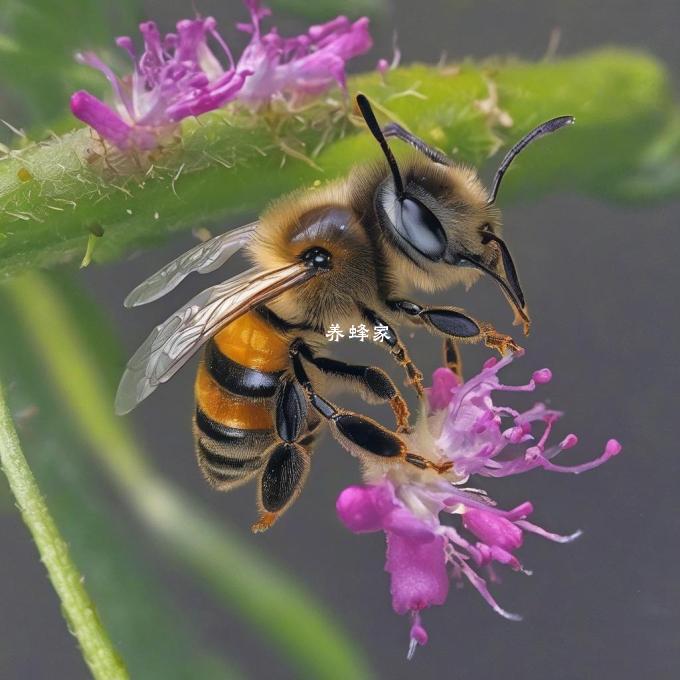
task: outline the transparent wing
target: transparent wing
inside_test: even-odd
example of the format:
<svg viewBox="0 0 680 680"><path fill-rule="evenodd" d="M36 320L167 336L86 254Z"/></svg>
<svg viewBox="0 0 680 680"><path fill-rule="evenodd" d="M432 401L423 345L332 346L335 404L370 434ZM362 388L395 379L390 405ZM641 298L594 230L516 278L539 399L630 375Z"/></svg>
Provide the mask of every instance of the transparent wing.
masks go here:
<svg viewBox="0 0 680 680"><path fill-rule="evenodd" d="M124 305L129 308L142 305L160 298L172 290L189 274L193 272L204 273L212 272L221 266L253 237L259 223L256 221L234 230L224 233L194 247L163 267L132 290L125 300Z"/></svg>
<svg viewBox="0 0 680 680"><path fill-rule="evenodd" d="M303 282L316 273L301 262L276 270L263 270L256 267L242 273L225 282L202 291L163 323L157 326L128 362L117 392L115 406L116 412L121 415L130 411L160 385L170 379L179 369L211 336L239 316L256 306Z"/></svg>

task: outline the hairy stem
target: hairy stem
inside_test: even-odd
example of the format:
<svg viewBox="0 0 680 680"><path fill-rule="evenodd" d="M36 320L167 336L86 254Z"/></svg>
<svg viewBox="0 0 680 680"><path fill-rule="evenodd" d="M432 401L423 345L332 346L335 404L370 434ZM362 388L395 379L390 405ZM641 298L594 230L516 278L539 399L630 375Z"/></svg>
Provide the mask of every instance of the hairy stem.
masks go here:
<svg viewBox="0 0 680 680"><path fill-rule="evenodd" d="M113 395L100 370L100 356L79 336L77 315L86 314L87 310L71 310L42 275L34 273L8 282L8 293L46 365L48 375L58 388L69 407L81 432L92 446L92 450L144 525L157 536L174 556L201 577L228 606L235 609L291 660L305 677L333 680L343 678L370 678L371 674L365 661L339 628L312 598L269 559L250 548L228 529L224 520L219 523L151 466L122 420L113 415Z"/></svg>
<svg viewBox="0 0 680 680"><path fill-rule="evenodd" d="M131 249L156 242L164 234L259 211L269 200L291 189L342 175L359 159L377 159L380 150L350 111L350 103L340 97L320 99L307 109L296 113L268 110L253 114L235 106L183 122L175 142L151 153L123 156L104 144L86 128L10 153L0 163L0 276L29 267L84 258L88 242L94 261L119 257ZM619 200L652 200L680 193L679 185L650 181L651 174L666 176L666 166L676 175L680 144L672 126L678 112L664 67L651 57L629 51L610 49L562 60L533 63L506 61L440 66L415 65L389 72L384 82L375 72L350 79L350 92L364 91L375 102L383 122L395 119L462 162L478 164L543 120L565 114L576 115L577 125L534 146L515 164L504 185L500 203L512 195L536 196L559 187ZM394 143L396 153L406 152L402 144Z"/></svg>
<svg viewBox="0 0 680 680"><path fill-rule="evenodd" d="M23 453L0 386L0 460L23 519L32 535L53 586L61 600L63 612L71 631L77 638L85 661L95 678L103 680L127 679L129 675L101 623L95 607L85 588L83 578L72 561L67 547L51 515Z"/></svg>

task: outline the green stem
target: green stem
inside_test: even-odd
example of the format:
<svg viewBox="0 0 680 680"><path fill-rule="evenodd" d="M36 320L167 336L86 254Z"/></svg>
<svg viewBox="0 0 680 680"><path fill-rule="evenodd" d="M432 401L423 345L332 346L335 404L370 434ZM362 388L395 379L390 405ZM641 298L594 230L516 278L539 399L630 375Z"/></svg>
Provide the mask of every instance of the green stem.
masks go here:
<svg viewBox="0 0 680 680"><path fill-rule="evenodd" d="M260 211L267 202L285 192L345 174L356 161L377 159L380 150L356 118L350 120L338 97L334 105L325 97L297 115L264 111L256 115L234 106L183 122L176 142L146 155L123 156L101 142L86 128L10 154L0 162L0 275L71 259L82 260L92 233L102 233L92 254L96 261L118 257L135 247L156 242L165 234ZM559 188L620 200L651 200L680 193L680 187L637 181L634 194L627 190L650 159L650 149L667 164L677 164L680 143L667 131L678 110L665 68L650 56L624 50L608 49L562 60L531 63L512 60L441 67L415 65L389 72L385 83L373 72L350 79L350 93L363 90L380 108L382 120L396 119L461 162L478 164L541 121L564 113L577 116L577 125L531 148L514 166L503 187L502 202L514 194L534 196ZM404 152L404 144L394 143L396 153Z"/></svg>
<svg viewBox="0 0 680 680"><path fill-rule="evenodd" d="M85 660L95 678L103 680L116 680L129 678L126 668L114 648L99 619L96 609L83 584L83 578L72 561L67 546L51 516L23 453L0 385L0 460L23 518L34 539L53 586L61 601L64 614L71 630L78 640Z"/></svg>
<svg viewBox="0 0 680 680"><path fill-rule="evenodd" d="M42 275L33 273L7 282L9 295L48 369L48 373L68 404L83 435L92 446L92 450L145 526L161 539L172 554L206 581L226 604L236 609L294 662L306 677L328 680L371 678L367 664L340 629L311 597L278 567L249 547L228 529L224 521L217 522L192 499L170 483L151 467L121 419L113 415L112 393L102 376L95 352L83 342L77 331L78 321Z"/></svg>

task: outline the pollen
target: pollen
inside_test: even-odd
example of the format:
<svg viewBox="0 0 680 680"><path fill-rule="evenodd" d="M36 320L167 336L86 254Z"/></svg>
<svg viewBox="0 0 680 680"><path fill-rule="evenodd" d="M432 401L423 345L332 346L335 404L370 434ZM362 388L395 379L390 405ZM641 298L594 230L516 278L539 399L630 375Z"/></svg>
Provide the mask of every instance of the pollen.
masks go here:
<svg viewBox="0 0 680 680"><path fill-rule="evenodd" d="M21 167L17 172L18 179L22 182L27 182L34 178L30 171L26 167Z"/></svg>
<svg viewBox="0 0 680 680"><path fill-rule="evenodd" d="M446 141L446 136L443 130L440 126L436 126L429 130L429 134L433 141L437 143L441 143Z"/></svg>

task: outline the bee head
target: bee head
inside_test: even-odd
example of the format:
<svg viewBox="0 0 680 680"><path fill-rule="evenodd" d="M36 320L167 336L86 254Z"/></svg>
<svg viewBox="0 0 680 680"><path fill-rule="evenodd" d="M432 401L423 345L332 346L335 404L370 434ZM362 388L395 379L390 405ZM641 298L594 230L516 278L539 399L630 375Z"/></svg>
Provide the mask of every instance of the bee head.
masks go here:
<svg viewBox="0 0 680 680"><path fill-rule="evenodd" d="M381 183L375 195L375 210L383 233L412 264L434 276L459 275L459 268L471 267L490 275L499 285L527 332L530 323L524 296L510 251L500 235L501 220L495 202L503 176L516 156L536 138L574 122L571 116L556 118L537 127L520 140L505 156L495 176L491 191L486 193L473 170L455 165L449 158L395 124L388 125L384 130L380 128L367 98L359 93L357 104L369 129L380 145L389 167L391 176ZM386 136L396 136L412 145L421 153L420 157L407 165L402 172L386 140Z"/></svg>

